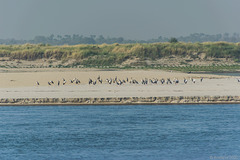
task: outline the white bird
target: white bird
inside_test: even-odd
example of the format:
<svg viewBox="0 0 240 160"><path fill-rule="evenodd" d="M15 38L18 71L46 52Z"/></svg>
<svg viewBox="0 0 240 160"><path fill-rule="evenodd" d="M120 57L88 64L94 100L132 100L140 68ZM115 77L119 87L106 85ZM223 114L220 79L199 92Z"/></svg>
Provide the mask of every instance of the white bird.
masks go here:
<svg viewBox="0 0 240 160"><path fill-rule="evenodd" d="M187 79L184 78L184 83L187 84Z"/></svg>
<svg viewBox="0 0 240 160"><path fill-rule="evenodd" d="M195 83L197 81L194 79L192 79L192 82Z"/></svg>

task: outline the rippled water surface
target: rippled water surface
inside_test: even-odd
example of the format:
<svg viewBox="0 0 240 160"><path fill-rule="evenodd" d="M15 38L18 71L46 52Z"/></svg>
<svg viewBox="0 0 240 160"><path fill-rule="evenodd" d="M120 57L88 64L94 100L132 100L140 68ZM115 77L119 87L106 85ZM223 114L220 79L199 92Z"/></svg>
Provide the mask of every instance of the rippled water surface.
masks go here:
<svg viewBox="0 0 240 160"><path fill-rule="evenodd" d="M240 159L240 105L143 105L137 105L135 106L44 106L0 107L0 159L120 159L124 160L129 159L174 159L178 160L183 159L219 159L223 158Z"/></svg>

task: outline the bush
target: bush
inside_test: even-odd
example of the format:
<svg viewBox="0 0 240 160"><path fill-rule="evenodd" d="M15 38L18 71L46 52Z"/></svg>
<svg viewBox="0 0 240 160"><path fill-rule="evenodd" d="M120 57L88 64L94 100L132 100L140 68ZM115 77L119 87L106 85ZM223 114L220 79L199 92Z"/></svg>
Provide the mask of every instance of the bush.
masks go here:
<svg viewBox="0 0 240 160"><path fill-rule="evenodd" d="M172 38L168 41L171 43L177 43L179 41L177 39L173 37L174 38Z"/></svg>
<svg viewBox="0 0 240 160"><path fill-rule="evenodd" d="M173 57L180 56L182 57L187 56L194 58L198 58L199 53L203 53L206 54L205 57L222 58L232 58L236 61L240 59L240 46L234 43L218 42L191 43L177 42L177 38L173 38L169 41L172 43L165 42L167 43L135 44L117 44L109 45L105 44L101 45L82 45L70 46L66 45L62 46L52 46L40 44L36 45L32 44L18 45L0 45L0 57L8 57L12 59L27 60L34 60L44 58L48 59L50 58L60 60L66 60L75 59L79 61L84 60L89 62L94 63L105 65L110 64L120 64L127 59L136 58L136 57L142 60L153 60L158 59L164 57L175 56ZM93 60L85 60L91 58Z"/></svg>

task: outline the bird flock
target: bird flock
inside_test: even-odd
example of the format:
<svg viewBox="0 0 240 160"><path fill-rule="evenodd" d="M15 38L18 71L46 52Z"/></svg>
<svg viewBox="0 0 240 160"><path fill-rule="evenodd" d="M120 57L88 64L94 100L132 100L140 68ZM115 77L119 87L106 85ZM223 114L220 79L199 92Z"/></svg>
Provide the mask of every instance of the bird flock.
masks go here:
<svg viewBox="0 0 240 160"><path fill-rule="evenodd" d="M71 79L69 80L70 84L80 84L81 82L79 79L75 78L73 79ZM61 82L59 79L56 84L58 86L63 85L64 86L67 82L64 77ZM51 80L46 83L50 86L55 85L54 81ZM40 84L39 81L36 81L36 83L39 87Z"/></svg>
<svg viewBox="0 0 240 160"><path fill-rule="evenodd" d="M177 78L169 79L171 78L160 78L162 79L154 78L144 78L139 81L131 77L131 78L126 77L128 78L122 79L118 78L117 76L113 78L107 78L104 80L100 77L102 76L99 76L95 79L89 78L88 83L90 85L103 84L105 81L105 84L115 84L119 86L126 84L140 84L144 85L153 84L157 85L158 84L167 84L167 85L171 84L175 84L175 85L180 83L180 80ZM57 82L55 82L52 80L51 80L46 83L50 86L58 85L57 86L69 84L77 84L75 85L81 84L81 81L78 79L77 78L71 79L68 81L64 78L61 79L63 80L57 80ZM192 83L196 84L196 79L194 78L188 78L190 79L184 78L183 80L183 84ZM40 85L39 81L36 81L36 85ZM203 76L201 79L200 77L200 82L204 81L203 80Z"/></svg>

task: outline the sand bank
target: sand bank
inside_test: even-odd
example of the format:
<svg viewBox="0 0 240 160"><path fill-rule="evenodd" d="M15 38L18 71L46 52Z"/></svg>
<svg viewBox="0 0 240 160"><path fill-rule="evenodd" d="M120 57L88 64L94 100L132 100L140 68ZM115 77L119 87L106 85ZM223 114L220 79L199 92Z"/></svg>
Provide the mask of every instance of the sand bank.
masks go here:
<svg viewBox="0 0 240 160"><path fill-rule="evenodd" d="M69 80L76 78L80 80L82 84L87 84L89 79L97 79L98 75L104 80L108 78L113 78L117 77L119 79L133 78L139 81L144 78L159 78L157 79L166 78L172 78L170 79L176 78L181 79L185 78L189 79L190 77L194 78L198 78L202 77L207 78L220 78L224 76L201 74L189 74L185 73L168 71L156 70L117 70L111 69L107 70L93 69L65 68L61 69L55 68L22 68L16 69L0 69L0 88L29 87L36 86L36 81L40 82L40 86L48 86L47 82L51 80L55 82L59 80L62 81L63 77L67 82L66 86L70 86Z"/></svg>
<svg viewBox="0 0 240 160"><path fill-rule="evenodd" d="M111 71L92 69L10 69L0 70L0 93L1 105L23 105L72 104L155 104L178 103L239 103L240 89L240 84L235 77L200 74L191 74L176 72L171 72L156 70L109 70ZM140 84L133 84L127 83L120 86L116 84L108 84L105 81L106 78L115 78L116 76L120 79L133 78L139 81L145 78L166 78L176 78L180 80L180 83L176 84L150 84L146 85ZM88 82L89 78L96 79L99 75L104 80L103 84L89 85ZM79 84L71 84L69 80L77 77L82 82ZM55 85L58 80L62 81L64 77L67 81L66 85ZM47 82L51 80L55 82L50 87ZM184 84L183 80L184 78L188 79L188 83ZM193 83L189 78L194 78L197 83ZM39 86L35 85L37 80L40 84ZM201 76L205 79L201 82L200 80Z"/></svg>
<svg viewBox="0 0 240 160"><path fill-rule="evenodd" d="M111 98L134 97L151 97L188 96L240 96L240 83L234 78L222 78L220 79L204 79L202 83L198 78L195 83L189 82L185 85L181 80L179 84L150 84L146 85L138 84L126 84L119 86L115 84L98 84L94 86L86 84L75 85L55 86L36 86L28 87L30 86L22 87L12 87L0 88L0 99L3 98Z"/></svg>

